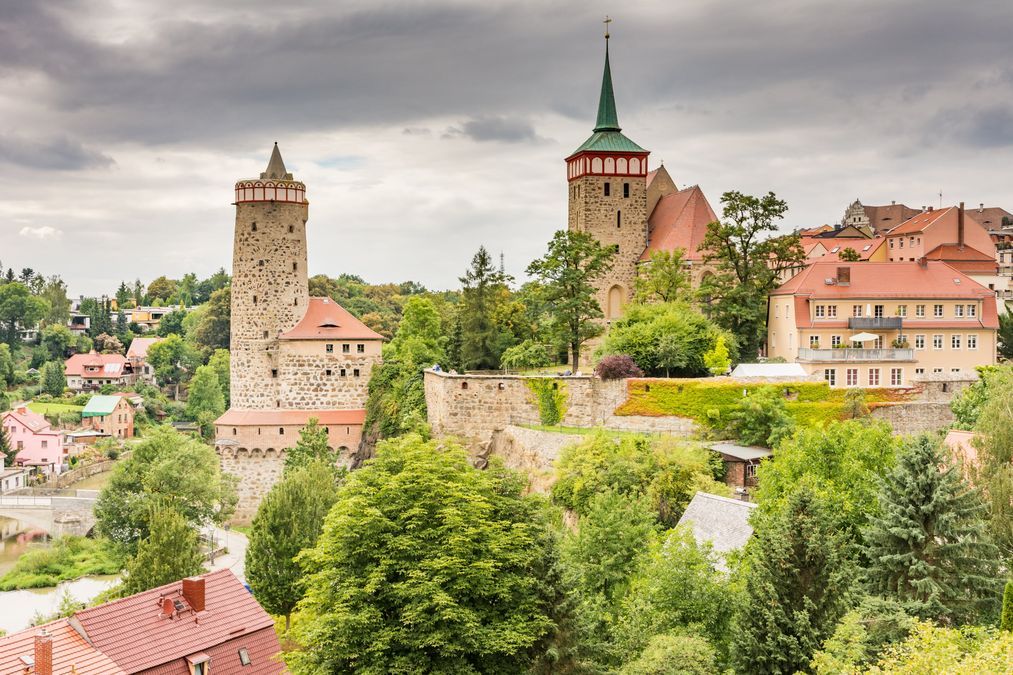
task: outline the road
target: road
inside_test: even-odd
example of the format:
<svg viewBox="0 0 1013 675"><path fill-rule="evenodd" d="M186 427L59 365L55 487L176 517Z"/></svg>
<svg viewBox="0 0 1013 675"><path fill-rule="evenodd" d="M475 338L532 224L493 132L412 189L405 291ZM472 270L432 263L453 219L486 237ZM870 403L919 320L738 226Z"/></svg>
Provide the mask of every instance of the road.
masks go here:
<svg viewBox="0 0 1013 675"><path fill-rule="evenodd" d="M226 530L216 527L215 534L216 539L228 549L228 553L217 557L211 567L211 571L229 568L245 584L245 558L248 545L248 538L240 532L233 530Z"/></svg>

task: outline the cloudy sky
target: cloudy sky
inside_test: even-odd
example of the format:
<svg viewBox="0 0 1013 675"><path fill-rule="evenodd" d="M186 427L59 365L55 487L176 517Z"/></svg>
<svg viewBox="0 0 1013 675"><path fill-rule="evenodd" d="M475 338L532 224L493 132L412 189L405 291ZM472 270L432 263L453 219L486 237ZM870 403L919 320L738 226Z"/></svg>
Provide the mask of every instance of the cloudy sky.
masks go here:
<svg viewBox="0 0 1013 675"><path fill-rule="evenodd" d="M210 272L231 262L233 182L262 172L273 141L278 141L290 171L308 184L310 273L355 273L373 282L415 279L435 288L453 287L479 244L504 255L508 270L519 275L557 228L565 227L566 191L563 159L589 135L596 107L603 55L602 16L612 13L612 62L620 121L628 136L650 150L652 166L663 160L678 185L700 184L717 211L722 191L775 192L790 204L785 229L837 221L850 200L918 206L961 201L1013 207L1013 4L1007 1L721 0L610 2L591 0L508 2L485 0L428 2L215 0L160 2L137 0L0 0L0 262L64 276L75 295L111 292L120 280Z"/></svg>

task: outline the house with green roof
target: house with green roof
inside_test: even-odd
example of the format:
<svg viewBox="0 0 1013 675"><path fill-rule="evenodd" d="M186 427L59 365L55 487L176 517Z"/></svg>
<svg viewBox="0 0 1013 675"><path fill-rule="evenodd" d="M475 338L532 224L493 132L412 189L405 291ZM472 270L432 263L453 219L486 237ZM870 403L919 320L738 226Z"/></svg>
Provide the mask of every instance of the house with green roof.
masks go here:
<svg viewBox="0 0 1013 675"><path fill-rule="evenodd" d="M126 394L115 394L113 395L96 395L91 397L81 413L84 428L108 434L112 437L121 439L134 437L134 406Z"/></svg>

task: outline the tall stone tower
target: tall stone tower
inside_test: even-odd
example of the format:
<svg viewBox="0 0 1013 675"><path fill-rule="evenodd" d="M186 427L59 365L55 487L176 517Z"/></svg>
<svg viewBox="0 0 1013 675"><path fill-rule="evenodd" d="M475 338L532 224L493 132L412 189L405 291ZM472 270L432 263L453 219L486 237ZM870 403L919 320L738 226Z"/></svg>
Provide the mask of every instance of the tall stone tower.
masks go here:
<svg viewBox="0 0 1013 675"><path fill-rule="evenodd" d="M647 180L649 152L622 134L618 121L610 67L608 45L609 35L606 31L606 49L604 70L596 123L591 136L566 159L569 192L568 226L571 231L588 232L604 245L618 244L618 252L611 272L599 281L597 296L606 321L621 316L623 305L630 299L637 272L636 265L648 244Z"/></svg>
<svg viewBox="0 0 1013 675"><path fill-rule="evenodd" d="M234 409L275 409L281 407L278 374L278 339L281 334L295 327L304 315L309 304L306 231L308 208L304 185L287 172L276 142L267 168L258 179L240 180L235 185L236 212L232 285L231 348L231 404Z"/></svg>

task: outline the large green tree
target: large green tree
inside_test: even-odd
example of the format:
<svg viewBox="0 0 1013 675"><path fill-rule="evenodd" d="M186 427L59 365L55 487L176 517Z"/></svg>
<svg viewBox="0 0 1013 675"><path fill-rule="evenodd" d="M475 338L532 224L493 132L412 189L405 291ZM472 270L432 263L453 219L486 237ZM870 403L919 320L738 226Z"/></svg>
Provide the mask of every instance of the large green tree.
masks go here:
<svg viewBox="0 0 1013 675"><path fill-rule="evenodd" d="M219 382L225 401L225 407L228 408L230 404L230 352L226 349L217 349L212 353L207 365L211 367L218 376Z"/></svg>
<svg viewBox="0 0 1013 675"><path fill-rule="evenodd" d="M473 258L470 267L460 279L462 286L462 301L458 307L462 329L461 362L464 369L494 369L499 367L499 359L504 348L508 345L496 321L496 314L502 292L506 290L506 284L510 279L506 274L496 268L491 257L482 245Z"/></svg>
<svg viewBox="0 0 1013 675"><path fill-rule="evenodd" d="M866 532L867 578L872 592L899 600L910 614L942 623L956 625L994 619L997 614L1000 588L997 578L999 553L987 533L987 511L977 490L966 484L959 471L950 461L938 439L923 435L913 440L886 478L879 495L881 513L871 519Z"/></svg>
<svg viewBox="0 0 1013 675"><path fill-rule="evenodd" d="M976 435L972 442L977 449L977 461L970 470L975 481L982 489L989 511L990 532L1000 551L1007 568L1013 563L1013 368L1006 366L983 374L983 380L988 382L987 395L981 406L975 425Z"/></svg>
<svg viewBox="0 0 1013 675"><path fill-rule="evenodd" d="M150 302L157 300L166 301L176 293L178 281L169 279L163 275L155 279L149 284L146 295Z"/></svg>
<svg viewBox="0 0 1013 675"><path fill-rule="evenodd" d="M280 482L274 485L259 506L250 532L245 564L246 576L259 603L270 613L285 616L286 633L289 629L291 612L303 595L302 571L295 558L304 549L314 546L323 526L324 519L337 497L336 474L333 464L326 461L316 460L288 472Z"/></svg>
<svg viewBox="0 0 1013 675"><path fill-rule="evenodd" d="M14 385L16 380L13 354L8 344L0 342L0 389L10 387Z"/></svg>
<svg viewBox="0 0 1013 675"><path fill-rule="evenodd" d="M807 670L812 656L832 633L838 621L851 606L856 571L847 554L847 541L829 507L810 490L803 488L794 492L782 510L756 522L745 565L743 600L739 603L732 640L732 657L737 671L767 675L787 675Z"/></svg>
<svg viewBox="0 0 1013 675"><path fill-rule="evenodd" d="M1013 315L1009 312L1003 312L999 314L999 329L997 335L997 341L998 353L1007 360L1013 360Z"/></svg>
<svg viewBox="0 0 1013 675"><path fill-rule="evenodd" d="M139 541L148 536L150 511L154 505L163 506L177 511L195 528L207 523L223 523L232 515L236 502L234 479L221 473L218 457L212 448L200 441L160 426L151 432L142 442L135 445L131 455L118 463L108 483L101 493L95 507L98 530L129 552L135 551Z"/></svg>
<svg viewBox="0 0 1013 675"><path fill-rule="evenodd" d="M44 318L45 322L50 325L63 325L69 320L71 303L67 293L67 287L60 277L52 276L47 279L38 296L48 303L48 310Z"/></svg>
<svg viewBox="0 0 1013 675"><path fill-rule="evenodd" d="M205 437L213 436L213 422L224 413L226 408L224 395L221 389L218 373L211 366L205 365L197 368L190 383L186 407L186 414L189 419L197 423Z"/></svg>
<svg viewBox="0 0 1013 675"><path fill-rule="evenodd" d="M346 479L326 520L317 545L300 556L308 574L293 637L304 649L287 653L286 660L293 673L375 673L386 672L523 673L532 649L552 628L539 588L541 551L537 500L521 496L523 481L503 469L480 471L471 466L463 449L452 442L425 441L414 433L380 444L376 457Z"/></svg>
<svg viewBox="0 0 1013 675"><path fill-rule="evenodd" d="M230 345L231 307L231 287L227 286L212 292L207 303L189 314L194 317L186 322L187 328L187 338L194 344L208 352L220 349L228 349Z"/></svg>
<svg viewBox="0 0 1013 675"><path fill-rule="evenodd" d="M41 343L48 353L51 358L62 360L67 358L72 349L72 346L76 343L75 336L65 324L52 324L45 327L41 333Z"/></svg>
<svg viewBox="0 0 1013 675"><path fill-rule="evenodd" d="M19 330L34 328L38 322L44 318L49 309L48 303L43 299L33 296L30 290L25 284L17 282L0 285L0 341L16 347L21 341Z"/></svg>
<svg viewBox="0 0 1013 675"><path fill-rule="evenodd" d="M136 554L127 562L127 575L123 583L123 596L131 595L203 573L204 556L201 551L198 534L194 524L171 507L153 505L147 518L148 534L138 545Z"/></svg>
<svg viewBox="0 0 1013 675"><path fill-rule="evenodd" d="M45 364L41 370L40 379L40 384L43 391L52 396L61 396L67 386L67 380L65 374L65 367L63 361L52 361Z"/></svg>
<svg viewBox="0 0 1013 675"><path fill-rule="evenodd" d="M327 429L319 425L318 419L311 417L308 421L307 425L300 429L300 437L295 446L286 451L284 470L286 474L316 462L321 462L333 468L338 460L338 455L330 446Z"/></svg>
<svg viewBox="0 0 1013 675"><path fill-rule="evenodd" d="M720 325L735 334L742 357L749 359L756 355L764 338L768 293L778 285L779 276L784 270L801 265L806 257L798 235L776 236L777 224L787 210L787 204L772 193L757 197L730 190L722 195L723 221L710 223L699 250L703 253L703 261L712 273L704 276L699 289L699 295L708 313Z"/></svg>
<svg viewBox="0 0 1013 675"><path fill-rule="evenodd" d="M664 303L688 301L691 295L691 283L685 260L685 250L680 247L672 251L660 250L652 252L649 261L638 268L638 275L635 281L634 296L636 301L642 303L662 302Z"/></svg>
<svg viewBox="0 0 1013 675"><path fill-rule="evenodd" d="M179 385L190 377L200 362L199 353L179 335L173 334L149 346L147 357L148 363L153 367L156 378L160 384L174 386L174 398L178 400Z"/></svg>
<svg viewBox="0 0 1013 675"><path fill-rule="evenodd" d="M564 230L556 232L549 244L546 255L534 261L527 267L527 273L540 281L545 304L551 309L569 348L573 367L579 368L582 348L586 341L602 333L603 327L601 320L603 315L596 296L595 283L611 270L617 250L616 246L603 246L589 233Z"/></svg>

